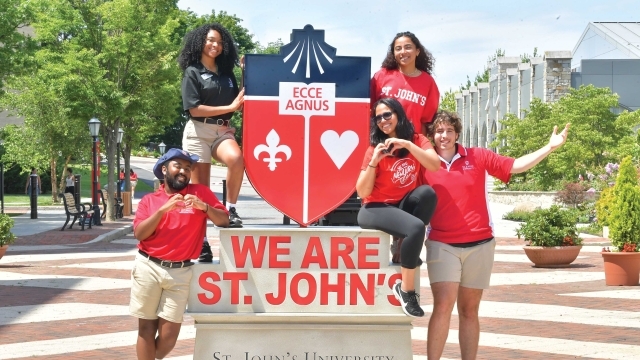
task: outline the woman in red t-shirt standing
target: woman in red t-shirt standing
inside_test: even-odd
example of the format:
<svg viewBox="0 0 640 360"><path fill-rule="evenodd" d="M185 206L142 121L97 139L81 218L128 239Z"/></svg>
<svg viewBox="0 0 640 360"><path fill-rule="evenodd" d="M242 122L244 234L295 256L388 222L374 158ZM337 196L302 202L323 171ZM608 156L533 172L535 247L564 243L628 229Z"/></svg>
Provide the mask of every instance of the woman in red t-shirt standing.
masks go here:
<svg viewBox="0 0 640 360"><path fill-rule="evenodd" d="M402 281L395 284L393 288L394 295L401 303L404 312L409 316L420 317L425 314L419 304L419 296L414 287L415 270L421 263L419 256L425 237L425 227L429 222L434 212L437 200L434 190L428 185L417 186L421 166L430 171L438 170L440 161L429 140L423 134L416 134L400 103L393 98L385 98L375 102L371 123L370 146L366 153L356 187L357 193L363 200L363 206L358 214L358 223L362 228L381 230L395 237L404 238L401 247L401 269Z"/></svg>
<svg viewBox="0 0 640 360"><path fill-rule="evenodd" d="M375 73L370 83L370 93L372 105L382 98L390 97L399 101L413 125L416 132L426 135L426 124L431 122L438 108L440 95L436 83L431 75L433 71L434 59L431 53L425 49L416 36L410 32L401 32L395 36L389 47L387 55L383 62L379 71Z"/></svg>

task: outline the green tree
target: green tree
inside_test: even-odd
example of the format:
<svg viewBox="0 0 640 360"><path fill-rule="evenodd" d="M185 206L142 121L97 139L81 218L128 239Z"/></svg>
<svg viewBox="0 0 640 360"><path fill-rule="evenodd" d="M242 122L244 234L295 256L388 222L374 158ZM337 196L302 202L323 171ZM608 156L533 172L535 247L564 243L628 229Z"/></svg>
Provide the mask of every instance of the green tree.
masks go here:
<svg viewBox="0 0 640 360"><path fill-rule="evenodd" d="M513 176L514 182L523 181L532 183L541 190L547 190L558 186L562 180L576 180L579 174L600 169L608 162L615 162L623 156L637 150L638 146L633 128L639 124L640 117L636 114L615 115L610 110L618 105L618 97L607 88L598 88L591 85L573 89L554 104L543 103L538 99L533 100L529 111L522 120L509 113L501 122L503 126L491 146L497 147L502 154L514 157L519 157L536 150L543 144L547 143L553 126L558 125L560 129L566 123L571 123L568 141L562 148L556 151L534 168L525 173ZM619 144L625 144L622 148Z"/></svg>
<svg viewBox="0 0 640 360"><path fill-rule="evenodd" d="M453 92L450 88L449 90L445 92L441 99L439 107L440 110L443 110L451 112L456 112L456 107L455 92Z"/></svg>
<svg viewBox="0 0 640 360"><path fill-rule="evenodd" d="M35 48L35 42L27 33L28 26L31 20L32 14L29 6L29 2L24 0L0 0L0 95L2 95L4 84L6 77L12 74L18 74L28 72L32 65L30 56Z"/></svg>
<svg viewBox="0 0 640 360"><path fill-rule="evenodd" d="M175 60L178 48L171 39L178 24L178 11L175 0L115 0L111 1L101 0L34 0L34 26L39 41L44 45L39 56L47 61L57 65L66 76L61 76L57 89L57 95L65 100L66 110L65 116L72 122L82 123L82 129L86 129L87 120L95 115L102 123L101 129L102 149L106 151L108 167L108 185L115 182L115 165L116 131L121 127L130 126L129 138L159 131L164 124L172 120L175 107L173 101L179 92L177 85L179 73ZM109 219L113 219L113 187L109 186L107 214Z"/></svg>

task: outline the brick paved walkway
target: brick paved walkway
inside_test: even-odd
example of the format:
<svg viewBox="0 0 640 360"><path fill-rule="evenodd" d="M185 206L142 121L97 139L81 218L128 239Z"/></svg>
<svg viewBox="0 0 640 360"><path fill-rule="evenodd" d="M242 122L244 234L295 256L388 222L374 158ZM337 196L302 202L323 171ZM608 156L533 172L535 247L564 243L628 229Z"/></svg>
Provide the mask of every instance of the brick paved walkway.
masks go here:
<svg viewBox="0 0 640 360"><path fill-rule="evenodd" d="M51 244L78 244L72 240L56 238L61 233L83 236L81 231L65 232L42 233L41 239L20 240L24 242L43 244L30 251L11 252L0 260L0 359L135 359L136 320L128 315L130 269L135 251L135 240L131 235L111 242L51 247ZM499 237L491 289L485 292L481 309L481 331L479 359L640 359L640 289L636 287L605 287L599 246L585 246L579 257L571 267L562 269L538 269L531 266L520 248L523 241ZM426 360L426 333L432 302L426 269L422 269L421 302L427 313L425 317L414 321L413 340L414 360ZM191 359L194 345L193 320L187 316L178 344L168 359L177 360ZM457 341L458 318L454 311L444 357L448 359L460 359ZM211 238L213 249L217 253L217 239ZM603 239L589 239L596 243Z"/></svg>

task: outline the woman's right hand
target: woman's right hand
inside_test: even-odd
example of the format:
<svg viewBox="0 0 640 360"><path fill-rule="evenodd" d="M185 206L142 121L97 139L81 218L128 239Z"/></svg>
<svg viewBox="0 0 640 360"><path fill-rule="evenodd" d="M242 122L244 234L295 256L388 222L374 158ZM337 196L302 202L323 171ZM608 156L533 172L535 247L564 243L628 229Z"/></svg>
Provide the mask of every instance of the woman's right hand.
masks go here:
<svg viewBox="0 0 640 360"><path fill-rule="evenodd" d="M389 153L384 151L387 149L387 148L384 143L379 143L374 149L372 156L372 158L370 164L373 166L377 166L381 159L390 155Z"/></svg>
<svg viewBox="0 0 640 360"><path fill-rule="evenodd" d="M230 106L232 107L233 111L235 111L239 110L242 106L244 102L244 92L245 92L244 88L242 89L241 89L239 93Z"/></svg>

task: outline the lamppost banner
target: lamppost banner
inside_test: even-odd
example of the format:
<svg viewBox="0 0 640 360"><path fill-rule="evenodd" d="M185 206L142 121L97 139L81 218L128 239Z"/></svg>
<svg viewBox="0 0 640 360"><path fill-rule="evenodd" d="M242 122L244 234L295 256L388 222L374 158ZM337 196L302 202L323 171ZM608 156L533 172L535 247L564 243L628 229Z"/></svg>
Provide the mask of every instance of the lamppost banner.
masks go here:
<svg viewBox="0 0 640 360"><path fill-rule="evenodd" d="M362 160L369 143L369 99L370 57L336 56L336 49L324 42L324 32L308 25L301 29L292 30L290 43L282 46L278 55L249 54L245 56L245 98L243 116L243 151L247 174L256 191L271 205L303 226L309 225L342 204L354 191Z"/></svg>

